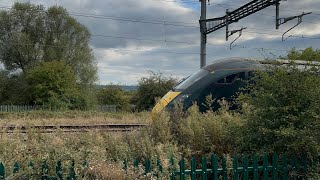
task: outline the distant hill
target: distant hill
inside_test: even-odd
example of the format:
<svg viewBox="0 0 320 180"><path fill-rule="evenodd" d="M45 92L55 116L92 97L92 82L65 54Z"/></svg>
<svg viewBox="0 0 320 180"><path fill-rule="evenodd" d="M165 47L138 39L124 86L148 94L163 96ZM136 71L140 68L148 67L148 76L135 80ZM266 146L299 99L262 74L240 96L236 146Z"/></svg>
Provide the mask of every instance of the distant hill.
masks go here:
<svg viewBox="0 0 320 180"><path fill-rule="evenodd" d="M139 86L136 86L133 85L129 86L121 86L122 89L126 91L133 91L137 90Z"/></svg>
<svg viewBox="0 0 320 180"><path fill-rule="evenodd" d="M128 91L133 91L137 90L139 86L133 85L122 85L120 86L123 90ZM105 85L96 85L97 89L99 89L105 87Z"/></svg>

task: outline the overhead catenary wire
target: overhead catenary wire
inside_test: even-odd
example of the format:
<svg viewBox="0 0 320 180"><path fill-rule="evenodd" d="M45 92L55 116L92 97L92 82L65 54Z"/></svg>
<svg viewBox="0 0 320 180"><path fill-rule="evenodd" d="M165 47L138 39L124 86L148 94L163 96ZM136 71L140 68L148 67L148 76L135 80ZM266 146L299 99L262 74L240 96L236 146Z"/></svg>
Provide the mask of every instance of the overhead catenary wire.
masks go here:
<svg viewBox="0 0 320 180"><path fill-rule="evenodd" d="M99 18L116 20L123 21L141 22L146 23L153 23L163 25L168 25L181 26L185 27L187 25L169 24L172 22L162 20L162 21L155 20L151 20L143 19L144 20L138 19L129 19L121 17L111 16L104 16L88 14L80 13L70 13L70 15L86 17ZM147 39L137 38L121 37L117 36L101 35L94 35L94 34L91 36L96 37L104 37L113 38L132 39L142 41L150 41L169 42L175 43L190 44L195 44L197 43L189 42L185 42L166 40L161 40ZM292 35L291 37L301 38L312 39L320 39L320 38L316 37L298 36L296 36ZM251 33L259 34L272 35L279 35L270 33L246 31L246 32ZM12 7L4 6L0 6L0 8L4 8L9 9ZM189 26L187 27L192 27L199 28L199 26ZM222 45L210 44L208 45L220 46ZM259 30L256 28L255 28L255 29ZM153 21L155 22L150 22Z"/></svg>

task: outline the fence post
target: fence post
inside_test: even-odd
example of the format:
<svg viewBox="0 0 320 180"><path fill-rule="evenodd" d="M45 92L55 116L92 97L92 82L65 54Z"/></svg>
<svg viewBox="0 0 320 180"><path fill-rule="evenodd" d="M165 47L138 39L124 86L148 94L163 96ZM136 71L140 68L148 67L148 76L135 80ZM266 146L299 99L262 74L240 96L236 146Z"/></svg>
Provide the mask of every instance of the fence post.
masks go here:
<svg viewBox="0 0 320 180"><path fill-rule="evenodd" d="M191 180L196 180L196 161L194 157L192 157L191 162Z"/></svg>
<svg viewBox="0 0 320 180"><path fill-rule="evenodd" d="M218 180L218 163L217 156L214 154L212 154L211 157L212 171L213 176L213 180Z"/></svg>
<svg viewBox="0 0 320 180"><path fill-rule="evenodd" d="M292 161L291 165L292 163L292 172L294 173L291 173L295 180L297 177L297 159L296 155L293 155L291 159Z"/></svg>
<svg viewBox="0 0 320 180"><path fill-rule="evenodd" d="M139 168L139 162L136 158L134 161L134 169L135 173L138 172Z"/></svg>
<svg viewBox="0 0 320 180"><path fill-rule="evenodd" d="M288 175L287 162L287 157L285 153L283 154L282 155L282 179L288 179Z"/></svg>
<svg viewBox="0 0 320 180"><path fill-rule="evenodd" d="M180 180L185 180L186 179L185 172L185 162L184 158L182 158L179 164L180 166Z"/></svg>
<svg viewBox="0 0 320 180"><path fill-rule="evenodd" d="M18 173L20 169L20 165L16 162L15 161L13 168L13 173Z"/></svg>
<svg viewBox="0 0 320 180"><path fill-rule="evenodd" d="M254 155L253 164L253 176L254 180L258 180L259 176L258 175L259 168L258 170L258 156L256 155Z"/></svg>
<svg viewBox="0 0 320 180"><path fill-rule="evenodd" d="M274 153L272 161L273 179L278 179L278 155L275 153Z"/></svg>
<svg viewBox="0 0 320 180"><path fill-rule="evenodd" d="M123 169L127 175L128 171L128 161L126 160L124 160L123 165L124 165Z"/></svg>
<svg viewBox="0 0 320 180"><path fill-rule="evenodd" d="M72 160L69 170L69 174L67 178L69 180L77 180L76 174L75 171L74 167L75 169L75 164L74 160Z"/></svg>
<svg viewBox="0 0 320 180"><path fill-rule="evenodd" d="M202 165L202 174L201 177L202 175L202 180L207 180L207 162L205 157L202 157L201 163Z"/></svg>
<svg viewBox="0 0 320 180"><path fill-rule="evenodd" d="M222 161L222 171L223 175L222 179L225 180L227 180L228 179L227 172L226 160L225 156L223 156Z"/></svg>
<svg viewBox="0 0 320 180"><path fill-rule="evenodd" d="M248 170L248 163L249 165L248 160L248 155L244 155L243 160L243 178L244 180L248 180L249 179Z"/></svg>
<svg viewBox="0 0 320 180"><path fill-rule="evenodd" d="M49 169L47 162L45 161L42 166L41 169L42 175L41 179L43 180L47 180L48 178L48 167Z"/></svg>
<svg viewBox="0 0 320 180"><path fill-rule="evenodd" d="M267 154L264 154L263 157L263 180L268 180L268 158Z"/></svg>
<svg viewBox="0 0 320 180"><path fill-rule="evenodd" d="M0 163L0 179L1 179L5 180L6 178L5 167L3 163L1 161Z"/></svg>
<svg viewBox="0 0 320 180"><path fill-rule="evenodd" d="M158 157L157 162L158 171L161 173L163 172L163 168L160 160Z"/></svg>
<svg viewBox="0 0 320 180"><path fill-rule="evenodd" d="M151 163L149 159L148 158L145 162L145 170L144 175L146 175L151 172Z"/></svg>
<svg viewBox="0 0 320 180"><path fill-rule="evenodd" d="M57 160L56 169L56 175L57 175L59 179L63 179L63 177L62 164L60 160L58 162Z"/></svg>
<svg viewBox="0 0 320 180"><path fill-rule="evenodd" d="M233 175L234 179L233 177L234 180L238 180L239 176L238 171L238 159L236 155L233 157Z"/></svg>
<svg viewBox="0 0 320 180"><path fill-rule="evenodd" d="M302 154L302 155L301 159L302 157L301 161L302 167L301 166L302 169L302 173L303 171L304 178L306 178L305 175L306 177L308 167L307 164L307 155L306 154Z"/></svg>
<svg viewBox="0 0 320 180"><path fill-rule="evenodd" d="M175 178L175 175L174 170L175 172L174 164L174 160L171 156L169 163L169 170L168 168L170 175L171 173L170 178L172 180L176 179Z"/></svg>

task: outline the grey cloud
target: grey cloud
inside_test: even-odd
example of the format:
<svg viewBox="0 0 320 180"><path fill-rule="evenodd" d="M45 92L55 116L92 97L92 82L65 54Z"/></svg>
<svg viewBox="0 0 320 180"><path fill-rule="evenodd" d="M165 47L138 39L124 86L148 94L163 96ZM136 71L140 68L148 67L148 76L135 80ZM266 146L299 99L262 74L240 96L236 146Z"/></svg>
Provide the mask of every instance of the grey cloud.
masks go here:
<svg viewBox="0 0 320 180"><path fill-rule="evenodd" d="M104 84L110 82L122 82L128 84L136 84L138 79L147 74L147 70L161 70L164 74L180 77L187 76L195 71L199 68L199 29L196 27L190 27L174 26L159 24L152 24L115 20L110 20L75 16L75 18L88 27L92 34L143 39L160 40L158 41L148 41L116 38L92 37L91 44L94 50L96 60L98 61L99 67L100 82ZM316 48L320 48L319 41L300 38L289 38L286 42L281 42L281 34L295 24L296 20L282 26L279 30L275 30L275 7L270 7L260 12L231 25L229 29L236 29L240 27L249 27L243 32L243 36L234 44L239 45L231 50L228 47L231 42L237 35L232 36L229 42L225 42L225 29L222 29L209 35L208 38L209 43L207 47L208 55L207 62L211 63L219 59L232 56L261 58L285 55L287 50L294 47L301 48L312 46ZM34 3L40 3L50 6L56 3L65 7L71 12L79 12L87 14L94 14L106 16L114 16L132 19L143 19L154 20L157 22L164 21L177 22L177 24L188 26L198 26L199 12L199 4L186 4L180 3L180 8L173 9L169 2L158 0L119 0L115 1L111 0L52 0L45 1L37 0L30 0ZM318 0L291 0L281 2L281 17L285 17L299 14L303 12L312 11L317 12L320 7ZM226 8L238 8L234 6L227 6L236 4L240 6L251 0L214 0L208 8L208 18L223 16ZM316 23L303 23L289 34L298 35L303 35L315 29L318 24L319 15L312 15L303 17L304 21L315 22ZM106 55L105 51L114 48L120 50L115 52L119 54L126 54L125 56L115 57ZM181 54L167 53L155 53L158 52L175 52ZM190 43L175 43L169 41L188 42ZM320 31L314 34L315 37L320 36ZM218 44L223 46L214 46L209 44ZM271 36L266 34L277 34L277 36ZM151 50L144 52L146 48L151 48ZM297 10L302 12L291 11L292 9ZM11 3L13 0L4 0ZM129 49L133 51L121 51Z"/></svg>

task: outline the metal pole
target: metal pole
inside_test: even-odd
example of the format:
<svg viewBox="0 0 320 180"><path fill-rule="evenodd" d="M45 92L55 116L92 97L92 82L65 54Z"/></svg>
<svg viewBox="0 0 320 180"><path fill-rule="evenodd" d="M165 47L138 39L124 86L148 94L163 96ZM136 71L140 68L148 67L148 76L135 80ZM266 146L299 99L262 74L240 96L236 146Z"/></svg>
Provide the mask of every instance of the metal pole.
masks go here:
<svg viewBox="0 0 320 180"><path fill-rule="evenodd" d="M279 10L280 12L279 8L280 4L278 1L276 4L276 29L279 29L279 22L280 24L279 20L280 16L279 18Z"/></svg>
<svg viewBox="0 0 320 180"><path fill-rule="evenodd" d="M201 40L200 53L200 68L204 67L206 64L206 43L207 37L206 33L205 33L207 29L205 21L202 21L202 26L199 26L203 28L200 31L201 35L200 36ZM201 0L201 15L200 20L206 20L206 1L208 0Z"/></svg>

